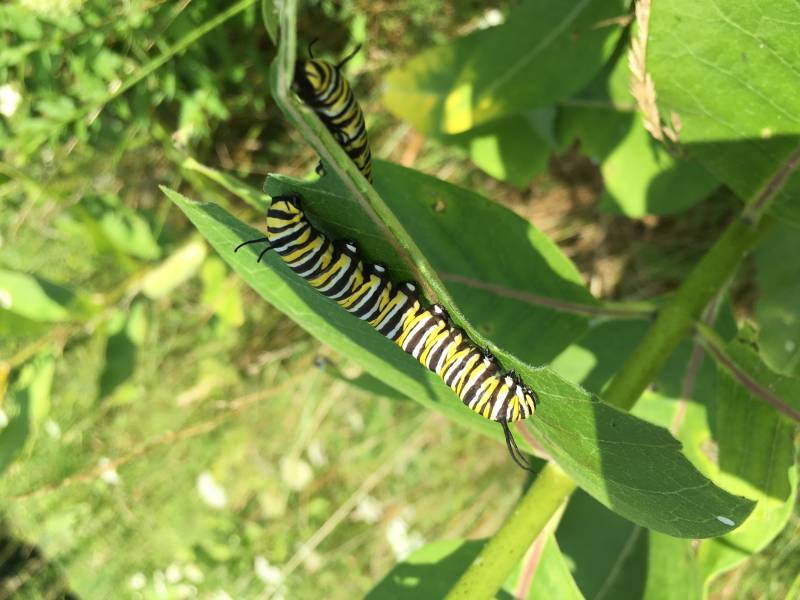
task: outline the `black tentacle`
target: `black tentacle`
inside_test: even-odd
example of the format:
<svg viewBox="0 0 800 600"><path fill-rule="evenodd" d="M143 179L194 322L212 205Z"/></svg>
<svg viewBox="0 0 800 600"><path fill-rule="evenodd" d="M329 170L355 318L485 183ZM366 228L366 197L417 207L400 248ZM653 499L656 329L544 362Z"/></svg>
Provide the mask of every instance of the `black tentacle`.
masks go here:
<svg viewBox="0 0 800 600"><path fill-rule="evenodd" d="M336 68L339 69L343 66L357 54L360 50L362 46L361 44L358 44L353 51L349 54L341 61L337 63Z"/></svg>
<svg viewBox="0 0 800 600"><path fill-rule="evenodd" d="M511 457L517 465L523 469L531 472L535 472L530 462L520 450L514 438L506 421L499 421L504 431L507 448Z"/></svg>
<svg viewBox="0 0 800 600"><path fill-rule="evenodd" d="M237 246L234 250L234 252L236 252L241 248L247 245L255 243L259 243L263 242L268 243L269 241L267 237L261 237L263 238L259 238L250 240L243 242Z"/></svg>

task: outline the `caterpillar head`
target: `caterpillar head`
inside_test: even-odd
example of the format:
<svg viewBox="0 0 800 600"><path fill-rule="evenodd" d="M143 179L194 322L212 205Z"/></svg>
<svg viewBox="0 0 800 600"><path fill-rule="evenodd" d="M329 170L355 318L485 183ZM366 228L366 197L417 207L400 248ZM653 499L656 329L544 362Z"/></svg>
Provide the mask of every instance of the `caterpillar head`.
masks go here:
<svg viewBox="0 0 800 600"><path fill-rule="evenodd" d="M332 65L317 59L300 59L295 62L294 78L292 86L293 91L298 94L303 101L308 103L314 100L319 93L323 90L333 72Z"/></svg>
<svg viewBox="0 0 800 600"><path fill-rule="evenodd" d="M270 210L278 210L290 214L294 214L302 212L301 205L302 199L300 195L293 193L284 195L274 196L270 205Z"/></svg>

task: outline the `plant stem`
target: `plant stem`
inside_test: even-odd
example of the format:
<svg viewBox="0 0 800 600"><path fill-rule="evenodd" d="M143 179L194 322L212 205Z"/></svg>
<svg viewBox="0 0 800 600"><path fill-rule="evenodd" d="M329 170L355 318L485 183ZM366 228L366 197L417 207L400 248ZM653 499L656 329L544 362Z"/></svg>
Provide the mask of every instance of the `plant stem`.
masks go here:
<svg viewBox="0 0 800 600"><path fill-rule="evenodd" d="M718 290L733 275L741 260L749 253L761 236L772 224L771 219L764 219L763 215L785 183L800 165L800 146L798 146L752 199L748 201L740 217L730 225L692 271L672 299L660 312L655 322L622 368L611 381L603 394L604 400L608 403L627 410L631 408L665 364L681 340L691 333L697 319Z"/></svg>
<svg viewBox="0 0 800 600"><path fill-rule="evenodd" d="M577 485L554 463L547 463L531 486L498 531L487 544L447 595L445 600L455 600L493 598L508 576L524 555L529 546L557 510L569 497Z"/></svg>
<svg viewBox="0 0 800 600"><path fill-rule="evenodd" d="M737 218L727 229L689 275L673 298L661 311L653 324L625 364L612 380L603 394L604 401L627 411L631 408L665 364L676 347L690 333L705 307L719 288L731 277L741 260L752 248L768 225L763 223L755 226Z"/></svg>

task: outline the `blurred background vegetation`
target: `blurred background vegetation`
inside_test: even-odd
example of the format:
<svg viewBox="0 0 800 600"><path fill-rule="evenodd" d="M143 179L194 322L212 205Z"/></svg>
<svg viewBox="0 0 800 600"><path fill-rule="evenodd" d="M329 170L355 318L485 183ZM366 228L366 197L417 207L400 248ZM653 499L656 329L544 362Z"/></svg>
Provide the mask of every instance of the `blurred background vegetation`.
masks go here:
<svg viewBox="0 0 800 600"><path fill-rule="evenodd" d="M314 340L244 287L156 187L163 183L194 198L219 202L254 224L263 217L203 175L197 163L231 174L259 190L268 171L303 176L312 171L317 159L296 132L289 130L268 94L268 68L274 54L257 2L129 0L16 0L0 5L0 392L25 390L30 414L21 420L0 403L0 597L278 598L360 597L397 562L429 539L489 536L514 504L527 481L497 444L402 399ZM340 56L360 42L365 48L347 68L367 118L374 154L475 190L510 206L555 240L578 266L595 296L608 299L652 297L672 289L736 210L724 191L678 216L631 218L598 209L604 183L598 166L572 146L556 153L542 173L510 185L476 167L466 149L422 135L384 110L380 100L382 78L391 68L430 46L495 23L512 2L319 0L305 3L298 30L329 56ZM761 556L714 584L717 598L767 598L785 592L798 568L798 516ZM740 315L753 310L754 288L746 279L734 295Z"/></svg>

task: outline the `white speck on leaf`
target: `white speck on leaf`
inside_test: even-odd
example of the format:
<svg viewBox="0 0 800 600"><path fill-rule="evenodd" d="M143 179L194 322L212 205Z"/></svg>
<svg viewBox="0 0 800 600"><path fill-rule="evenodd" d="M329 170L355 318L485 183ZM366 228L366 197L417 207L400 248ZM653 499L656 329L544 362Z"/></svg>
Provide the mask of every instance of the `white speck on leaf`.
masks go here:
<svg viewBox="0 0 800 600"><path fill-rule="evenodd" d="M734 526L735 522L728 518L723 516L716 516L716 519L723 524L729 526Z"/></svg>
<svg viewBox="0 0 800 600"><path fill-rule="evenodd" d="M7 426L9 422L9 419L5 411L1 408L0 409L0 430L1 430Z"/></svg>

